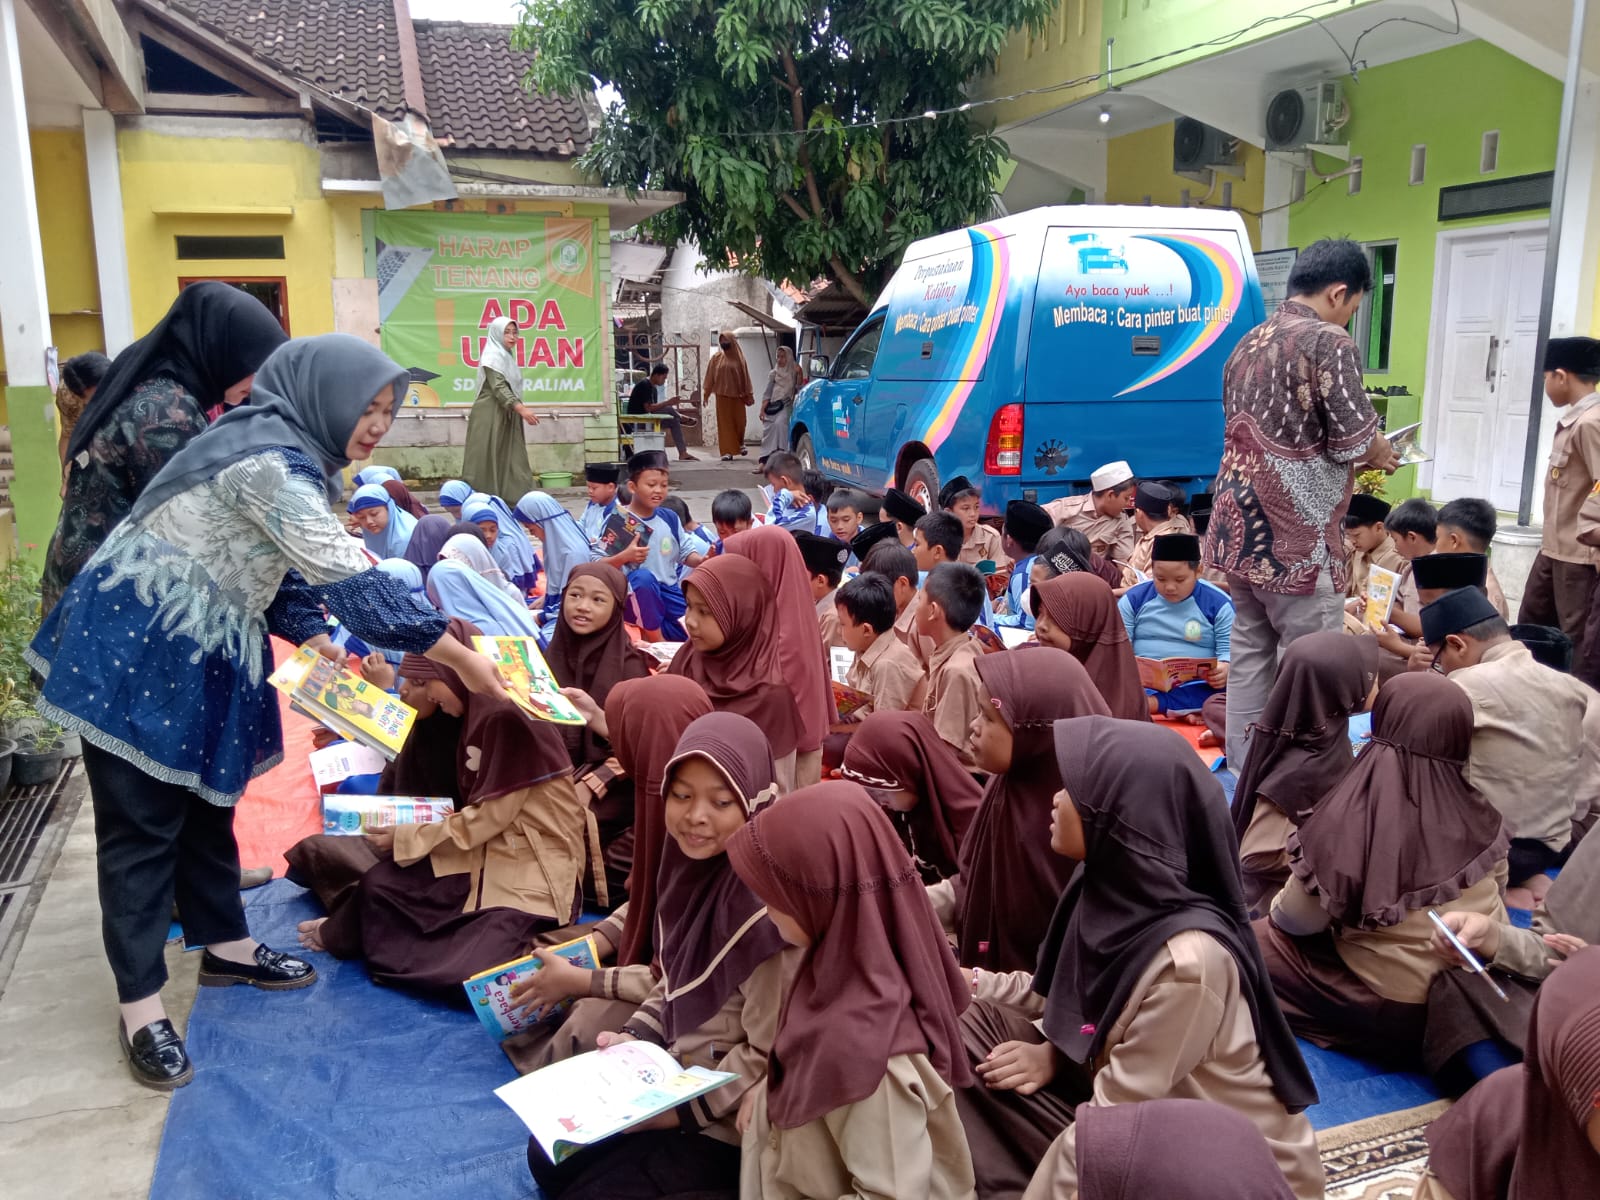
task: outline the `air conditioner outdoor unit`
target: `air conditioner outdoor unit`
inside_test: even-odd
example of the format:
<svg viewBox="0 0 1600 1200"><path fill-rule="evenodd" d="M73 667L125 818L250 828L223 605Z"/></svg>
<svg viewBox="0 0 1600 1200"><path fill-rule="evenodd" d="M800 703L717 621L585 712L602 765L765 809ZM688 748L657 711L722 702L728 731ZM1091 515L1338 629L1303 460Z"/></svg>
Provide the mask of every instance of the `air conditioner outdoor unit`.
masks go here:
<svg viewBox="0 0 1600 1200"><path fill-rule="evenodd" d="M1344 103L1341 84L1336 80L1281 90L1268 103L1265 119L1267 150L1294 150L1309 145L1334 145L1343 142Z"/></svg>
<svg viewBox="0 0 1600 1200"><path fill-rule="evenodd" d="M1224 132L1192 118L1180 117L1173 124L1173 172L1207 181L1206 172L1215 169L1232 171L1237 169L1237 140Z"/></svg>

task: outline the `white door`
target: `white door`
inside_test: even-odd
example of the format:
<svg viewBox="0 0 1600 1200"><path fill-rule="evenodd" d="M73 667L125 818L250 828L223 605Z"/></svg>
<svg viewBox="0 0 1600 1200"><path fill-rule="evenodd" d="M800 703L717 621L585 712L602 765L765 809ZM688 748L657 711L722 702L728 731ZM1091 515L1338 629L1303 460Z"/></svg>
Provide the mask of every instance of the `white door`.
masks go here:
<svg viewBox="0 0 1600 1200"><path fill-rule="evenodd" d="M1433 499L1440 502L1463 496L1485 497L1501 510L1515 510L1518 504L1532 383L1546 234L1536 230L1513 233L1491 233L1450 242L1442 295L1434 299L1445 306L1439 399L1442 404L1434 446Z"/></svg>

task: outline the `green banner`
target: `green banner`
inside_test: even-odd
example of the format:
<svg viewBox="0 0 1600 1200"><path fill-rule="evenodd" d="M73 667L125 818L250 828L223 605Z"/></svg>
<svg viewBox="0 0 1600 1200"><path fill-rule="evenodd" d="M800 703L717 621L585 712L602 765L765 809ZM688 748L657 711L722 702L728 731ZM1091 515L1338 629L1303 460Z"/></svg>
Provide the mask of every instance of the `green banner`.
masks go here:
<svg viewBox="0 0 1600 1200"><path fill-rule="evenodd" d="M523 401L543 405L605 404L611 399L603 381L606 362L592 220L474 213L380 212L375 214L376 260L382 349L414 375L407 403L425 406L473 402L476 398L475 374L490 323L500 316L510 317L519 327L518 359L523 369Z"/></svg>

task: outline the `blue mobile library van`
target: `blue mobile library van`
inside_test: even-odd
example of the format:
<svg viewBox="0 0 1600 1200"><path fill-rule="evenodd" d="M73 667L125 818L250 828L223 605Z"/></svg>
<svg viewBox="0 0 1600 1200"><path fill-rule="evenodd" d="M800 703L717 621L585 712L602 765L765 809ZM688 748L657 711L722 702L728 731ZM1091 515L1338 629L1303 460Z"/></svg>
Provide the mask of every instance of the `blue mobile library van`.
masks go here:
<svg viewBox="0 0 1600 1200"><path fill-rule="evenodd" d="M1002 512L1009 499L1046 500L1087 490L1089 473L1107 461L1127 459L1139 477L1180 481L1192 495L1208 491L1222 452L1222 366L1240 338L1265 318L1261 290L1240 216L1221 210L1062 205L1038 209L915 242L865 321L798 396L794 409L790 443L803 461L832 479L874 492L898 485L931 509L942 481L963 473L982 488L984 512Z"/></svg>

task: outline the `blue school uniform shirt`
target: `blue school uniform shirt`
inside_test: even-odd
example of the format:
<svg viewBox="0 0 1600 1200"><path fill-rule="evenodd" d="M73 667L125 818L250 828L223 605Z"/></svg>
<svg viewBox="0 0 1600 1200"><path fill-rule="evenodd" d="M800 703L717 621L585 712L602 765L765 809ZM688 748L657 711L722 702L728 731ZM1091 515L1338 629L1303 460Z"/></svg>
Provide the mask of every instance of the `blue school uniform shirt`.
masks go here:
<svg viewBox="0 0 1600 1200"><path fill-rule="evenodd" d="M648 519L636 517L651 529L645 561L633 570L645 570L663 584L676 587L686 566L686 560L690 555L701 552L685 536L678 518L670 509L660 508Z"/></svg>
<svg viewBox="0 0 1600 1200"><path fill-rule="evenodd" d="M1224 662L1229 661L1234 608L1228 594L1201 579L1190 597L1176 604L1170 603L1160 596L1153 581L1141 582L1125 593L1118 606L1137 656L1155 659L1182 657L1216 658Z"/></svg>
<svg viewBox="0 0 1600 1200"><path fill-rule="evenodd" d="M713 544L698 529L693 531L683 530L682 535L683 550L685 555L696 554L704 556L711 555ZM680 563L678 570L678 582L680 586L684 575L691 569ZM720 553L720 538L718 544Z"/></svg>
<svg viewBox="0 0 1600 1200"><path fill-rule="evenodd" d="M1009 579L1007 590L1008 612L995 618L996 625L1005 627L1031 630L1035 628L1035 623L1028 600L1031 587L1030 577L1031 567L1039 556L1029 555L1016 563Z"/></svg>
<svg viewBox="0 0 1600 1200"><path fill-rule="evenodd" d="M580 529L592 545L598 544L606 522L618 509L618 502L614 499L605 506L598 505L589 500L579 520Z"/></svg>
<svg viewBox="0 0 1600 1200"><path fill-rule="evenodd" d="M826 532L825 528L819 531L817 527L820 511L822 524L826 526L825 509L808 503L798 504L791 493L781 489L774 494L772 505L771 522L785 529L804 529L812 532Z"/></svg>

